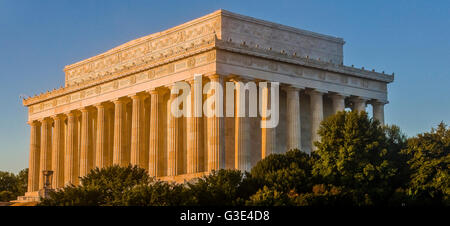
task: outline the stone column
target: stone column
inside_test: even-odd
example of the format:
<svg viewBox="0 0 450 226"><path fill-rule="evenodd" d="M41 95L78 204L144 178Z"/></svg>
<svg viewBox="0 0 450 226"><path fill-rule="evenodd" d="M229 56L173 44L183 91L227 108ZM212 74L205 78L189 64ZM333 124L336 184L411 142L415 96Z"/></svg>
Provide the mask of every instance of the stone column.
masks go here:
<svg viewBox="0 0 450 226"><path fill-rule="evenodd" d="M235 80L235 87L236 91L235 104L236 108L235 109L236 114L235 117L235 169L243 171L250 171L251 168L250 143L251 136L249 117L239 117L239 112L244 112L248 113L248 97L249 96L245 95L245 89L240 86L244 86L244 83L241 83ZM244 91L244 93L241 93L241 90Z"/></svg>
<svg viewBox="0 0 450 226"><path fill-rule="evenodd" d="M217 170L225 168L225 149L224 140L225 142L224 120L220 112L215 112L214 116L207 118L207 125L208 131L207 135L208 153L208 161L207 171ZM223 89L223 78L219 75L214 75L209 77L211 82L214 82L211 87L216 93L210 95L214 95L214 103L222 105L221 109L223 110L223 97L219 96L224 94L220 93L216 92L220 89ZM207 110L212 110L211 108Z"/></svg>
<svg viewBox="0 0 450 226"><path fill-rule="evenodd" d="M125 131L126 127L125 126L126 120L125 116L126 112L126 102L122 99L117 99L113 101L115 106L114 119L114 127L113 162L114 165L124 166L128 166L129 162L129 156L126 155L126 140Z"/></svg>
<svg viewBox="0 0 450 226"><path fill-rule="evenodd" d="M41 121L41 139L40 148L41 146L40 155L40 160L39 181L39 189L43 189L44 187L44 179L42 171L47 170L51 170L51 164L52 156L51 158L52 150L52 124L51 120L52 119L46 118Z"/></svg>
<svg viewBox="0 0 450 226"><path fill-rule="evenodd" d="M30 147L29 164L28 183L28 187L27 191L29 192L38 191L39 187L40 169L40 123L36 121L33 121L28 123L30 126Z"/></svg>
<svg viewBox="0 0 450 226"><path fill-rule="evenodd" d="M53 180L52 184L54 188L60 188L64 186L64 140L64 119L62 115L57 115L53 117L54 125L52 147L52 162Z"/></svg>
<svg viewBox="0 0 450 226"><path fill-rule="evenodd" d="M167 149L168 153L167 166L167 176L176 176L178 172L178 159L180 152L180 138L179 134L180 118L174 116L171 111L171 104L180 104L175 102L178 95L174 93L174 86L170 86L170 96L168 112L167 111L168 117L168 144Z"/></svg>
<svg viewBox="0 0 450 226"><path fill-rule="evenodd" d="M384 102L376 101L372 101L373 114L373 118L379 121L382 126L384 126L384 107L385 103Z"/></svg>
<svg viewBox="0 0 450 226"><path fill-rule="evenodd" d="M81 137L80 158L80 177L83 177L87 175L93 167L94 163L94 161L93 163L94 158L91 145L90 144L89 139L92 135L90 132L90 128L89 124L90 118L90 113L89 109L85 108L84 108L82 109L81 110Z"/></svg>
<svg viewBox="0 0 450 226"><path fill-rule="evenodd" d="M261 158L263 159L271 154L275 154L276 150L276 129L274 128L262 128L261 143ZM262 107L262 117L261 115L262 120L261 124L265 126L262 127L267 127L267 121L265 120L269 120L268 113L268 109L270 108L273 114L274 109L273 106L275 106L271 102L271 87L267 87L262 90L262 101L261 99Z"/></svg>
<svg viewBox="0 0 450 226"><path fill-rule="evenodd" d="M69 112L67 115L68 124L67 122L67 145L65 155L65 185L71 184L76 185L78 184L79 168L79 164L78 166L79 161L78 150L77 123L76 114L73 112Z"/></svg>
<svg viewBox="0 0 450 226"><path fill-rule="evenodd" d="M300 112L300 104L299 93L300 89L293 87L286 88L287 98L287 150L296 149L301 150L301 135Z"/></svg>
<svg viewBox="0 0 450 226"><path fill-rule="evenodd" d="M201 168L201 163L203 160L202 156L203 150L203 145L201 137L201 128L203 127L202 110L202 100L203 102L202 93L202 83L201 78L194 78L193 80L189 81L191 86L190 92L191 102L191 117L187 117L187 172L188 174L200 172Z"/></svg>
<svg viewBox="0 0 450 226"><path fill-rule="evenodd" d="M131 144L131 164L139 166L139 167L147 169L148 167L148 153L143 150L144 146L144 131L145 133L144 126L144 96L140 94L131 96L132 102L132 121Z"/></svg>
<svg viewBox="0 0 450 226"><path fill-rule="evenodd" d="M105 111L105 106L102 104L98 104L96 105L97 111L97 122L96 141L95 166L99 168L102 168L106 166L107 159L107 150L106 146L107 144L106 137L107 139L107 134L105 130L105 116L106 118Z"/></svg>
<svg viewBox="0 0 450 226"><path fill-rule="evenodd" d="M353 109L351 110L355 111L359 111L357 112L364 111L365 111L366 103L367 100L363 98L359 97L354 97L356 98L352 98L353 105Z"/></svg>
<svg viewBox="0 0 450 226"><path fill-rule="evenodd" d="M315 142L320 140L320 136L317 133L320 127L320 124L323 119L323 92L317 91L318 90L314 90L309 92L310 97L311 113L311 144L312 150L316 150L314 143Z"/></svg>
<svg viewBox="0 0 450 226"><path fill-rule="evenodd" d="M159 145L158 139L159 139L158 135L159 131L159 95L157 90L152 90L148 93L150 93L150 115L149 148L149 165L148 167L149 171L149 175L154 177L159 176L158 167L158 163L159 157L158 153Z"/></svg>
<svg viewBox="0 0 450 226"><path fill-rule="evenodd" d="M333 112L335 114L340 111L344 111L345 109L345 96L344 96L340 94L333 94L330 96L332 100Z"/></svg>

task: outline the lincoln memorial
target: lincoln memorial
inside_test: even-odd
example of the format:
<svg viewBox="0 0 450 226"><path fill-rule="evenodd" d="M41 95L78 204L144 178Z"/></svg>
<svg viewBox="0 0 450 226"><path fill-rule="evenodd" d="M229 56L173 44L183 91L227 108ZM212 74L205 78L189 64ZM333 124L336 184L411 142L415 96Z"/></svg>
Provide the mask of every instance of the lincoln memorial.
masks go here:
<svg viewBox="0 0 450 226"><path fill-rule="evenodd" d="M79 185L79 179L96 167L136 165L147 170L149 175L165 180L180 182L204 175L216 169L238 169L247 172L261 159L273 153L283 153L290 149L297 149L309 153L314 151L314 142L320 139L316 132L322 120L338 111L347 110L364 111L369 104L374 118L384 124L384 106L387 102L387 84L393 82L395 75L343 65L343 39L265 21L221 10L212 13L167 30L133 40L100 54L65 67L65 83L63 87L24 99L23 103L28 109L28 122L30 129L30 138L28 192L21 199L39 199L39 191L45 187L44 172L52 170L51 188L61 188L69 184ZM225 115L178 117L171 114L171 105L181 93L174 91L176 82L184 81L189 85L191 94L188 109L194 111L218 91L204 92L202 84L235 84L232 110L249 109L249 105L277 106L280 120L275 128L265 128L260 125L263 119L260 115L241 117ZM274 89L265 88L257 99L250 98L249 89L238 89L243 85L251 82L258 85L265 81L271 88L275 83L279 87L277 102L269 100ZM224 89L223 96L231 94L229 89ZM223 111L230 111L230 106L224 104Z"/></svg>

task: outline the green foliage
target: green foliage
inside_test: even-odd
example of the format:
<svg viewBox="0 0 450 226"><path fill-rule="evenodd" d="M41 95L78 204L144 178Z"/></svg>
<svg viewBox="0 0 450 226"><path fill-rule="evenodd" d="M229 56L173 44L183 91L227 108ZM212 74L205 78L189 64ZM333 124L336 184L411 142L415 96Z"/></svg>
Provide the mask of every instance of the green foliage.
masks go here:
<svg viewBox="0 0 450 226"><path fill-rule="evenodd" d="M5 191L16 192L17 188L17 181L16 176L12 173L8 172L4 172L0 171L0 191Z"/></svg>
<svg viewBox="0 0 450 226"><path fill-rule="evenodd" d="M215 205L228 206L246 205L251 206L314 206L421 205L427 204L438 205L449 205L449 161L450 133L446 126L442 123L430 132L407 139L397 126L380 126L379 122L368 118L366 113L340 112L323 121L319 130L322 139L316 143L317 150L310 155L298 150L291 150L283 154L273 154L258 162L250 173L223 169L197 179L180 184L167 182L149 178L145 170L137 167L122 167L116 166L92 170L86 177L82 178L80 186L68 186L63 189L50 193L50 197L44 200L40 205L84 205L165 206L211 206ZM14 187L10 174L1 174L2 185L10 189ZM0 197L8 197L11 193L0 193Z"/></svg>
<svg viewBox="0 0 450 226"><path fill-rule="evenodd" d="M450 130L442 121L436 129L432 129L431 132L424 133L409 139L407 144L407 148L402 152L409 156L408 164L412 173L410 179L408 191L408 194L411 195L415 203L424 204L441 204L450 205L450 179L449 174L450 164Z"/></svg>
<svg viewBox="0 0 450 226"><path fill-rule="evenodd" d="M246 203L246 205L251 206L280 206L291 205L291 199L286 193L278 191L278 190L264 186L263 188L258 190L254 195L252 195Z"/></svg>
<svg viewBox="0 0 450 226"><path fill-rule="evenodd" d="M273 154L260 161L252 168L251 175L252 177L260 187L267 186L286 193L292 190L298 192L302 192L310 190L312 185L312 178L311 171L314 159L311 156L296 149L295 150L291 150L284 154Z"/></svg>
<svg viewBox="0 0 450 226"><path fill-rule="evenodd" d="M79 186L69 185L58 191L50 192L49 197L39 204L45 206L49 205L64 206L82 206L97 205L108 206L123 205L123 200L127 193L135 187L139 185L145 185L149 183L150 179L145 169L139 168L136 166L121 167L117 165L100 169L98 168L91 170L89 174L81 179L81 185Z"/></svg>
<svg viewBox="0 0 450 226"><path fill-rule="evenodd" d="M17 196L24 195L27 190L28 170L29 169L25 169L21 171L16 175L12 173L0 171L0 201L4 201L4 202L13 200L17 198Z"/></svg>
<svg viewBox="0 0 450 226"><path fill-rule="evenodd" d="M15 196L13 192L9 191L0 191L0 202L7 202L15 199L18 196Z"/></svg>
<svg viewBox="0 0 450 226"><path fill-rule="evenodd" d="M100 169L98 168L93 169L88 175L80 179L81 181L82 187L86 187L97 190L102 193L104 197L101 205L120 205L124 193L130 190L135 186L140 185L145 185L149 183L150 179L145 169L140 168L136 166L120 167L115 165L110 167Z"/></svg>
<svg viewBox="0 0 450 226"><path fill-rule="evenodd" d="M314 175L322 178L326 183L357 192L355 196L357 200L355 204L360 205L370 204L373 202L383 202L395 190L391 186L396 174L398 170L389 155L388 148L390 147L389 140L384 131L377 120L369 119L365 112L347 112L343 111L336 114L323 121L318 133L321 137L321 141L315 143L317 149L315 152L318 158L314 165L313 170ZM391 139L394 140L396 135L393 134Z"/></svg>
<svg viewBox="0 0 450 226"><path fill-rule="evenodd" d="M124 195L123 205L128 206L176 206L187 205L191 204L191 198L187 189L183 184L170 183L163 181L158 180L146 185L139 185L135 187Z"/></svg>
<svg viewBox="0 0 450 226"><path fill-rule="evenodd" d="M243 201L247 199L249 195L248 188L250 181L244 178L244 174L237 170L226 170L222 169L218 171L214 171L210 174L197 179L192 182L187 183L192 199L192 204L196 205L205 206L217 205L219 204L223 206L240 205L244 204Z"/></svg>
<svg viewBox="0 0 450 226"><path fill-rule="evenodd" d="M17 191L16 195L18 196L20 195L24 195L26 191L27 193L28 181L28 168L22 170L17 174L16 179L17 177Z"/></svg>
<svg viewBox="0 0 450 226"><path fill-rule="evenodd" d="M58 191L50 192L49 197L43 200L38 204L41 206L97 206L105 204L105 195L100 190L93 187L75 186L69 185Z"/></svg>
<svg viewBox="0 0 450 226"><path fill-rule="evenodd" d="M333 185L318 184L313 186L312 192L297 194L292 193L289 195L294 205L301 206L350 206L355 205L355 197L352 195L355 193L342 187L337 187Z"/></svg>

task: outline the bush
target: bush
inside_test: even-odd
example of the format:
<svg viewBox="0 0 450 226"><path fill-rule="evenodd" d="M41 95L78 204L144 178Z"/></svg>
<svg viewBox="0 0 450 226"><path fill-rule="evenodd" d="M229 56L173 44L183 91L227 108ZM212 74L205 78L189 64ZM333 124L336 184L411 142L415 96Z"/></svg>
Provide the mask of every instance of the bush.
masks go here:
<svg viewBox="0 0 450 226"><path fill-rule="evenodd" d="M218 171L214 171L209 175L197 179L192 182L186 183L193 201L191 204L203 206L212 206L220 204L222 206L243 205L245 200L253 193L253 188L251 188L251 183L244 175L244 174L237 170L228 170L222 169Z"/></svg>
<svg viewBox="0 0 450 226"><path fill-rule="evenodd" d="M15 199L16 197L14 193L10 191L0 191L0 201L3 202L8 202Z"/></svg>
<svg viewBox="0 0 450 226"><path fill-rule="evenodd" d="M261 189L265 186L283 193L289 193L292 189L296 192L305 192L311 189L313 180L311 172L314 159L309 155L296 149L288 151L286 154L273 154L260 161L252 168L251 177L257 185L257 189Z"/></svg>
<svg viewBox="0 0 450 226"><path fill-rule="evenodd" d="M39 205L48 206L84 206L97 205L108 206L123 205L124 196L137 185L147 185L151 179L149 177L145 170L136 166L121 167L116 165L100 169L98 168L91 170L90 173L81 179L81 186L76 186L72 185L64 187L63 189L49 193L49 197L43 200Z"/></svg>
<svg viewBox="0 0 450 226"><path fill-rule="evenodd" d="M137 167L122 167L116 166L92 170L86 177L82 178L79 186L68 186L58 191L50 192L50 197L42 201L39 205L114 205L137 206L239 206L243 205L254 206L343 206L392 205L396 206L413 205L449 205L450 183L449 179L450 145L450 133L446 125L442 123L430 132L407 139L396 126L380 126L379 122L368 118L367 113L340 112L323 121L319 130L321 140L315 143L317 150L310 155L297 150L291 150L283 154L273 154L258 162L249 173L243 173L237 170L219 170L205 176L181 184L171 183L150 178L145 170ZM10 188L17 187L8 182L11 176L4 173L3 180ZM2 192L0 196L8 199L11 193Z"/></svg>

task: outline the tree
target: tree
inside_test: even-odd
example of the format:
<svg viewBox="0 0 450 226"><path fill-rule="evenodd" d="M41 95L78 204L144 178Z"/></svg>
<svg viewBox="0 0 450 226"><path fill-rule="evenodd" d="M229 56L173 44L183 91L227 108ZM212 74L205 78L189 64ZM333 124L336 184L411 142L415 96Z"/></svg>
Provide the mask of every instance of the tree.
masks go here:
<svg viewBox="0 0 450 226"><path fill-rule="evenodd" d="M24 195L26 191L27 193L28 181L28 168L22 170L16 175L17 183L17 196L22 195Z"/></svg>
<svg viewBox="0 0 450 226"><path fill-rule="evenodd" d="M245 200L254 192L251 188L251 183L243 173L238 170L229 170L221 169L217 171L214 171L210 174L187 183L187 186L193 199L191 204L204 206L219 205L225 206L238 205L243 205Z"/></svg>
<svg viewBox="0 0 450 226"><path fill-rule="evenodd" d="M184 184L169 183L165 181L156 180L146 185L143 184L136 186L124 195L123 205L130 206L173 206L192 205L192 198L189 192Z"/></svg>
<svg viewBox="0 0 450 226"><path fill-rule="evenodd" d="M13 173L0 171L0 191L9 191L13 193L16 193L17 191L17 179L15 175Z"/></svg>
<svg viewBox="0 0 450 226"><path fill-rule="evenodd" d="M449 175L450 163L450 130L442 121L436 129L432 129L431 132L424 133L412 138L408 139L407 148L402 152L409 156L408 165L412 173L411 174L409 184L407 191L412 198L413 204L441 204L450 205L450 179Z"/></svg>
<svg viewBox="0 0 450 226"><path fill-rule="evenodd" d="M392 147L387 136L377 120L369 119L366 112L348 112L342 111L322 121L318 134L321 136L321 140L314 143L317 148L314 154L318 156L313 168L313 175L321 178L325 183L342 188L345 190L354 192L355 201L354 205L361 205L380 204L385 203L389 196L394 192L395 188L392 187L392 183L398 170L390 157L388 149Z"/></svg>
<svg viewBox="0 0 450 226"><path fill-rule="evenodd" d="M271 206L294 205L291 194L296 194L310 191L313 185L312 169L314 158L307 154L297 149L293 149L283 154L272 154L257 163L251 170L250 180L253 186L253 190L254 194L246 201L246 205L255 206Z"/></svg>
<svg viewBox="0 0 450 226"><path fill-rule="evenodd" d="M0 202L8 202L15 199L18 196L15 196L13 192L9 191L0 191Z"/></svg>
<svg viewBox="0 0 450 226"><path fill-rule="evenodd" d="M0 195L1 193L0 201L9 201L13 200L17 198L17 196L24 195L27 190L28 170L29 169L25 169L21 171L16 175L12 173L0 171Z"/></svg>
<svg viewBox="0 0 450 226"><path fill-rule="evenodd" d="M266 186L262 187L264 188L258 190L254 195L252 195L246 203L247 206L282 206L291 205L293 204L289 196L283 192L281 192L273 188L270 188Z"/></svg>
<svg viewBox="0 0 450 226"><path fill-rule="evenodd" d="M313 180L311 172L314 159L309 155L297 149L288 151L284 154L272 154L260 161L252 168L251 173L252 178L258 186L259 190L266 186L275 189L286 194L293 190L296 192L305 192L311 189Z"/></svg>
<svg viewBox="0 0 450 226"><path fill-rule="evenodd" d="M80 186L75 186L73 185L67 186L60 190L49 193L49 197L45 199L41 203L41 205L56 205L60 206L73 205L103 205L107 206L116 205L123 205L124 196L126 196L128 192L138 185L147 185L151 180L147 173L144 169L134 166L122 167L115 165L101 169L97 168L92 170L85 177L80 178L81 184Z"/></svg>
<svg viewBox="0 0 450 226"><path fill-rule="evenodd" d="M289 194L289 196L292 201L294 205L301 206L349 206L354 205L355 198L353 195L356 193L343 187L339 187L332 185L318 184L313 186L312 192L303 193L299 194L293 193Z"/></svg>

